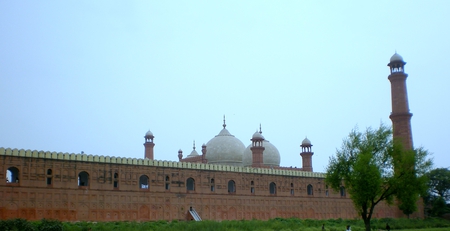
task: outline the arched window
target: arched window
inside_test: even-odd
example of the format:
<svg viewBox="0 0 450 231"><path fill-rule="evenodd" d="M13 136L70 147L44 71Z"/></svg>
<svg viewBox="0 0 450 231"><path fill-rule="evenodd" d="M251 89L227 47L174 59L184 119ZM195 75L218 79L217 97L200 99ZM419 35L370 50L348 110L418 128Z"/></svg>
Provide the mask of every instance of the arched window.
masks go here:
<svg viewBox="0 0 450 231"><path fill-rule="evenodd" d="M114 173L114 180L113 185L114 189L117 189L118 187L118 180L119 178L118 173Z"/></svg>
<svg viewBox="0 0 450 231"><path fill-rule="evenodd" d="M228 192L231 193L235 193L236 191L236 189L235 182L232 180L231 179L228 183Z"/></svg>
<svg viewBox="0 0 450 231"><path fill-rule="evenodd" d="M7 177L6 178L7 183L19 183L19 170L15 167L11 167L7 169L6 174Z"/></svg>
<svg viewBox="0 0 450 231"><path fill-rule="evenodd" d="M293 183L289 184L291 185L290 194L293 195L294 195L294 184Z"/></svg>
<svg viewBox="0 0 450 231"><path fill-rule="evenodd" d="M148 189L149 187L149 180L148 176L144 175L141 175L139 179L139 185L140 189Z"/></svg>
<svg viewBox="0 0 450 231"><path fill-rule="evenodd" d="M310 183L307 187L307 195L313 195L313 187Z"/></svg>
<svg viewBox="0 0 450 231"><path fill-rule="evenodd" d="M169 190L170 188L170 177L167 175L165 178L165 190Z"/></svg>
<svg viewBox="0 0 450 231"><path fill-rule="evenodd" d="M341 197L345 197L346 195L345 187L343 186L341 186L340 189L340 193Z"/></svg>
<svg viewBox="0 0 450 231"><path fill-rule="evenodd" d="M271 195L275 195L276 193L276 184L273 182L271 182L269 186L269 191Z"/></svg>
<svg viewBox="0 0 450 231"><path fill-rule="evenodd" d="M251 194L254 194L255 192L254 185L254 181L251 181Z"/></svg>
<svg viewBox="0 0 450 231"><path fill-rule="evenodd" d="M51 186L52 184L52 169L48 169L47 171L47 175L46 179L48 180L46 180L47 186Z"/></svg>
<svg viewBox="0 0 450 231"><path fill-rule="evenodd" d="M78 186L89 186L89 174L87 172L83 171L78 174Z"/></svg>
<svg viewBox="0 0 450 231"><path fill-rule="evenodd" d="M210 182L210 186L211 192L214 192L215 190L215 183L214 178L211 178Z"/></svg>
<svg viewBox="0 0 450 231"><path fill-rule="evenodd" d="M186 182L186 187L187 191L195 191L195 180L192 178L188 178Z"/></svg>

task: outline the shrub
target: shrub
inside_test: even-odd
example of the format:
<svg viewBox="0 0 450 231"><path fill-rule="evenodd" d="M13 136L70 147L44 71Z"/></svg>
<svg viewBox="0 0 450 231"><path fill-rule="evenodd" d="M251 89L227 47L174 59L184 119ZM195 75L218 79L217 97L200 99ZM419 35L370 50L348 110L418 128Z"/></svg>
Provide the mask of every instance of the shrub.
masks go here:
<svg viewBox="0 0 450 231"><path fill-rule="evenodd" d="M23 231L34 231L35 229L32 224L27 221L27 220L19 218L15 219L13 219L2 221L0 221L0 230L9 231L14 231L18 230Z"/></svg>
<svg viewBox="0 0 450 231"><path fill-rule="evenodd" d="M63 229L63 225L61 221L56 220L52 220L42 219L40 223L38 224L37 229L39 231L62 231Z"/></svg>

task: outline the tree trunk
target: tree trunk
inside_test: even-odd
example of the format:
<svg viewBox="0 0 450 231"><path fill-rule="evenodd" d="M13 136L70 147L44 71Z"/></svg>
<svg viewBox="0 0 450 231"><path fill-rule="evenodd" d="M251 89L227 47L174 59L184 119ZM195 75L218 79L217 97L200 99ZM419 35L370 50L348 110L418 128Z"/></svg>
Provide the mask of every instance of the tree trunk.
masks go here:
<svg viewBox="0 0 450 231"><path fill-rule="evenodd" d="M367 231L371 231L371 227L370 223L372 215L374 210L375 204L372 203L369 209L368 210L366 206L363 206L361 215L363 219L365 226L365 230Z"/></svg>
<svg viewBox="0 0 450 231"><path fill-rule="evenodd" d="M366 231L371 231L370 220L365 221L367 220L364 221L365 225Z"/></svg>
<svg viewBox="0 0 450 231"><path fill-rule="evenodd" d="M364 216L362 216L365 226L365 230L367 231L371 231L370 223L370 219L366 214L366 213L361 214Z"/></svg>

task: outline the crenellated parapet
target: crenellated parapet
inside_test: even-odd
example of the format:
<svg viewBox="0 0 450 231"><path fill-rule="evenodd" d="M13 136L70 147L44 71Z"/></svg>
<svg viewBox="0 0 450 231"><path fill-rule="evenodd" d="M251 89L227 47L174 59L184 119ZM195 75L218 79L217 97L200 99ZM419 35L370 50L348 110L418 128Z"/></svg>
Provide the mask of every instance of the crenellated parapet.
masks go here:
<svg viewBox="0 0 450 231"><path fill-rule="evenodd" d="M129 165L137 165L161 167L173 168L192 169L216 171L235 172L262 174L274 175L291 176L307 177L324 178L326 174L322 173L309 172L294 170L263 168L246 167L200 163L167 161L120 157L109 156L68 153L43 151L5 148L0 147L0 156L12 156L34 158L48 159L68 161L94 162L101 163L120 164Z"/></svg>

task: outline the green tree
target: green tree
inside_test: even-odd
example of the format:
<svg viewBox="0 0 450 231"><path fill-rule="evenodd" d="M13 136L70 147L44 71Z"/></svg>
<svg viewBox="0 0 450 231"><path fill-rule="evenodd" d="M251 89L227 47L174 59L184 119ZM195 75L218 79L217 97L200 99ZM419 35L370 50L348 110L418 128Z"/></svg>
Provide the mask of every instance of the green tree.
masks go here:
<svg viewBox="0 0 450 231"><path fill-rule="evenodd" d="M449 210L444 199L441 197L440 196L433 198L433 200L431 202L431 206L432 206L429 212L431 216L439 217L443 215L444 214L449 212Z"/></svg>
<svg viewBox="0 0 450 231"><path fill-rule="evenodd" d="M428 211L431 216L439 216L450 211L447 207L446 202L450 200L450 170L447 168L437 168L430 171L427 175L429 179L429 185L428 191L424 199L427 205L431 207Z"/></svg>
<svg viewBox="0 0 450 231"><path fill-rule="evenodd" d="M450 200L450 170L447 168L437 168L432 170L428 173L429 181L429 193L432 195L436 195L441 197L446 201Z"/></svg>
<svg viewBox="0 0 450 231"><path fill-rule="evenodd" d="M381 124L379 128L375 130L368 128L364 133L360 132L356 129L352 130L349 135L343 142L341 149L337 150L336 155L331 157L326 170L326 183L336 190L344 185L348 191L356 209L361 216L365 225L366 231L370 231L370 221L372 217L375 206L382 201L392 205L396 198L400 208L408 215L417 209L416 204L419 194L426 189L426 180L425 173L433 163L427 159L428 152L422 149L412 150L405 150L402 146L401 142L392 139L392 132L390 128Z"/></svg>

